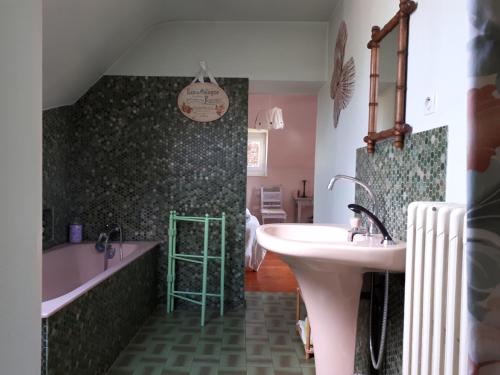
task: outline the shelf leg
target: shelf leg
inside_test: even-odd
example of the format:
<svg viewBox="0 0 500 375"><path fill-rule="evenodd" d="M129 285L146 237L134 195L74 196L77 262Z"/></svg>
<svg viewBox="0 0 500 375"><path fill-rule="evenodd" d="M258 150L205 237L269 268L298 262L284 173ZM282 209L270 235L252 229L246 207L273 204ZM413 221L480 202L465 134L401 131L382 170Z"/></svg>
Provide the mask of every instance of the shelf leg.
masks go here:
<svg viewBox="0 0 500 375"><path fill-rule="evenodd" d="M220 316L224 316L224 306L225 276L225 235L226 237L225 228L225 213L222 213L221 226L221 253L220 276Z"/></svg>
<svg viewBox="0 0 500 375"><path fill-rule="evenodd" d="M173 224L173 218L172 211L170 211L169 219L168 234L168 245L167 268L167 313L170 313L171 309L171 304L170 297L172 293L172 287L171 282L172 274L171 270L172 254L172 246Z"/></svg>
<svg viewBox="0 0 500 375"><path fill-rule="evenodd" d="M201 326L203 327L205 323L206 304L207 282L207 278L208 256L208 250L209 228L209 223L208 214L205 215L204 230L204 235L203 258L203 264L202 287L202 297Z"/></svg>
<svg viewBox="0 0 500 375"><path fill-rule="evenodd" d="M175 258L176 250L176 238L177 228L176 213L177 212L173 211L172 216L172 231L173 229L172 238L172 246L170 267L171 275L170 286L171 284L170 303L170 312L173 312L174 308L174 297L173 292L175 289L175 277L176 279L175 270L176 262Z"/></svg>

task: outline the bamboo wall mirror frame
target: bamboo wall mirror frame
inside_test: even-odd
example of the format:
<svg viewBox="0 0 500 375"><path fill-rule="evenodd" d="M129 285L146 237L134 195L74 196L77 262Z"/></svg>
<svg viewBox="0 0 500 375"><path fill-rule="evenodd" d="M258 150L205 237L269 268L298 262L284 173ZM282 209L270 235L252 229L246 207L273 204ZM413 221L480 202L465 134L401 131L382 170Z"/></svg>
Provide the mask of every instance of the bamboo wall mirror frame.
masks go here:
<svg viewBox="0 0 500 375"><path fill-rule="evenodd" d="M411 0L400 0L399 10L381 30L379 26L373 26L371 38L367 46L371 51L370 84L368 134L363 138L367 145L367 152L371 154L375 151L375 142L394 137L394 146L398 149L402 149L404 145L404 136L412 130L411 126L406 123L405 118L407 67L407 57L409 22L409 17L417 9L417 3ZM392 99L389 103L394 103L394 112L389 115L391 119L389 128L383 129L379 116L381 96L379 91L384 83L380 81L381 73L381 47L383 40L387 42L394 39L395 54L394 59L394 69L392 91Z"/></svg>

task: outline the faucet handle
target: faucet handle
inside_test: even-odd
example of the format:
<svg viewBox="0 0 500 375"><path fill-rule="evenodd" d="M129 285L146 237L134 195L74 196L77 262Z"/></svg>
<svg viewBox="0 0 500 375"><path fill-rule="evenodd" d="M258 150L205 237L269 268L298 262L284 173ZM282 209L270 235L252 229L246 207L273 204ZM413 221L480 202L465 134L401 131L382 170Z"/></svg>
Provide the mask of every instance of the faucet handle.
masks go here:
<svg viewBox="0 0 500 375"><path fill-rule="evenodd" d="M356 235L362 235L367 236L368 234L368 232L364 229L357 228L353 228L347 231L348 234L347 239L348 242L354 242L354 239Z"/></svg>
<svg viewBox="0 0 500 375"><path fill-rule="evenodd" d="M356 216L350 219L350 223L351 229L359 229L361 226L361 218Z"/></svg>
<svg viewBox="0 0 500 375"><path fill-rule="evenodd" d="M392 238L389 234L386 228L377 216L364 207L360 205L356 204L348 204L348 208L355 213L358 214L364 213L364 214L369 220L370 226L369 230L372 235L375 227L380 231L383 237L383 243L388 243L392 242Z"/></svg>
<svg viewBox="0 0 500 375"><path fill-rule="evenodd" d="M103 232L104 233L100 233L97 241L95 245L95 248L97 252L104 252L106 249L106 244L108 240L108 236L107 234Z"/></svg>

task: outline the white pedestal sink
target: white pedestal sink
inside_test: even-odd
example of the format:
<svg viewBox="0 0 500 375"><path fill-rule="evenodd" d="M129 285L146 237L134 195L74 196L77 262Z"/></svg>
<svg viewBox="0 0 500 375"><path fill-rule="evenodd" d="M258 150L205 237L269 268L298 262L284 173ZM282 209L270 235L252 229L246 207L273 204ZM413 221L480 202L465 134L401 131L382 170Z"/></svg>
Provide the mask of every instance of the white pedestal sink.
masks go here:
<svg viewBox="0 0 500 375"><path fill-rule="evenodd" d="M296 277L302 292L310 321L314 343L316 375L352 375L354 367L356 324L363 273L371 271L404 271L406 244L402 242L392 245L382 245L380 237L365 238L361 235L356 236L354 242L348 242L348 228L339 225L293 224L268 224L257 228L257 240L262 247L281 255L282 259L290 266Z"/></svg>

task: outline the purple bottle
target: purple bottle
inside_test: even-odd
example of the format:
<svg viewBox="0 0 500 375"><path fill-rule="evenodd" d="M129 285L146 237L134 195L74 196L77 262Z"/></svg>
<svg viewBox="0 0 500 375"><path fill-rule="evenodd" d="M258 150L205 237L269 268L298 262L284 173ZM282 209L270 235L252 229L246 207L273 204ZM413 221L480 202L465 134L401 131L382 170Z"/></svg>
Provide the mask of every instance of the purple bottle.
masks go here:
<svg viewBox="0 0 500 375"><path fill-rule="evenodd" d="M83 232L83 225L81 224L76 220L69 226L69 239L70 243L76 244L82 242Z"/></svg>

